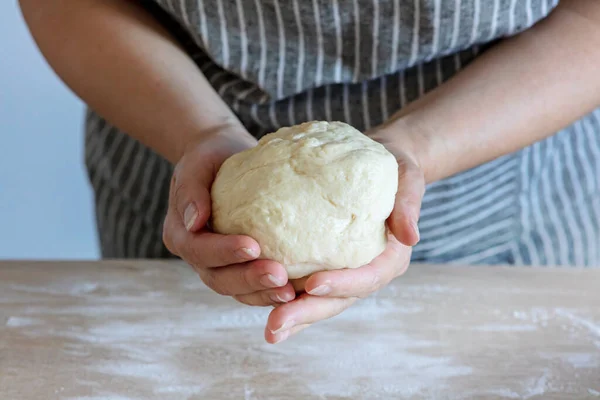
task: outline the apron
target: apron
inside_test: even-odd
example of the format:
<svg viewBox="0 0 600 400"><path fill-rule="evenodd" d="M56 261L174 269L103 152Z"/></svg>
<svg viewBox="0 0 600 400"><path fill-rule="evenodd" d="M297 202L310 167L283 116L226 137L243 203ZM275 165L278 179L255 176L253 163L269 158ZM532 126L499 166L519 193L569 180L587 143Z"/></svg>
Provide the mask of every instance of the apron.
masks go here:
<svg viewBox="0 0 600 400"><path fill-rule="evenodd" d="M249 132L258 138L281 127L312 120L344 121L363 131L382 123L392 114L450 78L502 38L520 33L546 17L556 6L557 0L154 0L142 4L178 38L214 88L237 115ZM600 265L600 109L553 136L527 148L427 186L420 219L421 241L414 249L413 261L439 263L553 265ZM86 164L95 196L97 223L103 257L170 257L162 242L162 223L166 213L172 164L110 124L92 110L86 112Z"/></svg>

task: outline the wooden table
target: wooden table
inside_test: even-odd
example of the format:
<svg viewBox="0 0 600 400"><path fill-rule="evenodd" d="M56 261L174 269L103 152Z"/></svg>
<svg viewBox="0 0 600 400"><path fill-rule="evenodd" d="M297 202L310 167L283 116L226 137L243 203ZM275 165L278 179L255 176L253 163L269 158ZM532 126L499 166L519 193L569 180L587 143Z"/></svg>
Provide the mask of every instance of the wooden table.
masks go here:
<svg viewBox="0 0 600 400"><path fill-rule="evenodd" d="M265 344L262 334L269 309L246 307L208 291L187 267L179 263L150 261L122 262L56 263L0 262L0 400L67 399L94 400L169 399L398 399L402 398L461 399L573 399L600 398L600 270L429 266L414 266L392 285L329 321L317 325L278 345Z"/></svg>

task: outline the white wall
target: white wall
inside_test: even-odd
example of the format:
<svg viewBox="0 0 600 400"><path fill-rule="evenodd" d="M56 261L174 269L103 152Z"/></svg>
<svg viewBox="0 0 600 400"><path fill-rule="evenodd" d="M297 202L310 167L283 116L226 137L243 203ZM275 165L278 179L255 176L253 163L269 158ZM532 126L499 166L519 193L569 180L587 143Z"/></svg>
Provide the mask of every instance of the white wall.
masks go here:
<svg viewBox="0 0 600 400"><path fill-rule="evenodd" d="M92 195L83 164L83 105L56 76L46 63L31 38L20 13L17 1L0 1L0 229L0 259L12 258L55 259L85 259L98 257L98 250L93 212Z"/></svg>

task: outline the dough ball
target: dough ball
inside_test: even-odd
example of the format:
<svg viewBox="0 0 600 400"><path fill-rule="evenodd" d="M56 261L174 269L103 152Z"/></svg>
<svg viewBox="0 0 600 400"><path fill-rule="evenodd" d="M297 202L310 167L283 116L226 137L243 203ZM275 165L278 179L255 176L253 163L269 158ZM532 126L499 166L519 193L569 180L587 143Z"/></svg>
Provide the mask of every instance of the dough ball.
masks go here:
<svg viewBox="0 0 600 400"><path fill-rule="evenodd" d="M387 239L386 220L392 211L397 187L397 163L395 157L381 145L347 124L339 122L309 122L296 126L283 128L262 138L255 147L234 155L224 162L212 187L212 223L215 231L224 234L241 234L251 236L261 245L261 258L276 260L284 265L291 279L303 277L318 271L359 267L368 263L385 249Z"/></svg>

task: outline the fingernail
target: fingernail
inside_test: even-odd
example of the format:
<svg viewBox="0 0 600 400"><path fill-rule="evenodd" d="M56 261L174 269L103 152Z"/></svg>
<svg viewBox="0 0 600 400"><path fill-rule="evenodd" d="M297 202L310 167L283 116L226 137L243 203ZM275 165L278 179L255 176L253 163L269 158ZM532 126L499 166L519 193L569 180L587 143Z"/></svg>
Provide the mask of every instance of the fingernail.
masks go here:
<svg viewBox="0 0 600 400"><path fill-rule="evenodd" d="M236 251L236 254L239 258L244 259L254 259L258 257L259 255L254 249L248 248L241 248Z"/></svg>
<svg viewBox="0 0 600 400"><path fill-rule="evenodd" d="M190 231L192 228L194 224L198 214L197 209L194 203L190 203L185 210L184 215L184 222L187 230Z"/></svg>
<svg viewBox="0 0 600 400"><path fill-rule="evenodd" d="M270 274L267 274L261 277L260 282L263 286L271 288L276 287L280 287L285 286L286 282L277 277Z"/></svg>
<svg viewBox="0 0 600 400"><path fill-rule="evenodd" d="M292 328L295 324L295 321L291 320L287 320L282 326L275 330L271 330L272 335L273 334L277 334L281 332L287 331Z"/></svg>
<svg viewBox="0 0 600 400"><path fill-rule="evenodd" d="M328 294L332 291L331 287L325 284L317 287L309 291L308 290L308 294L318 296L323 296Z"/></svg>
<svg viewBox="0 0 600 400"><path fill-rule="evenodd" d="M288 330L287 330L278 335L274 342L274 344L280 343L281 342L285 340L289 337L291 332Z"/></svg>
<svg viewBox="0 0 600 400"><path fill-rule="evenodd" d="M270 297L273 302L278 303L287 303L288 301L284 299L280 296L277 294L271 294Z"/></svg>
<svg viewBox="0 0 600 400"><path fill-rule="evenodd" d="M417 221L418 220L414 219L411 222L411 226L413 230L417 237L417 243L420 239L420 234Z"/></svg>

